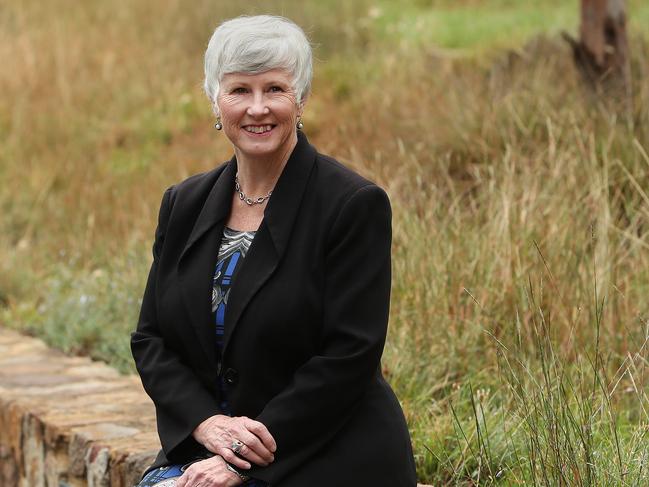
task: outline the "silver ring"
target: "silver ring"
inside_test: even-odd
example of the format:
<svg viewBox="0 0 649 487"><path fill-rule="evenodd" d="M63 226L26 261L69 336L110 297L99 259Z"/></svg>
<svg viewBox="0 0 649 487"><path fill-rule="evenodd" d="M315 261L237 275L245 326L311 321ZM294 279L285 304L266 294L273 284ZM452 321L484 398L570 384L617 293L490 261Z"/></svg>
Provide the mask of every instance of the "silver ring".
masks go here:
<svg viewBox="0 0 649 487"><path fill-rule="evenodd" d="M238 440L233 440L230 446L231 450L236 454L239 454L244 445L244 443Z"/></svg>

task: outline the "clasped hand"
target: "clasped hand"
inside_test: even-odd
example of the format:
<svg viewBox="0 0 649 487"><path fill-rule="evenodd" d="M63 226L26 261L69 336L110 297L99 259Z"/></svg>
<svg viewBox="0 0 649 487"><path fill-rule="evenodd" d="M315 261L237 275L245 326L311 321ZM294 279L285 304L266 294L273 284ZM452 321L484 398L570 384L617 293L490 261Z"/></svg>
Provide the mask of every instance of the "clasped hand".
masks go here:
<svg viewBox="0 0 649 487"><path fill-rule="evenodd" d="M178 487L192 487L196 484L202 487L228 487L238 485L242 482L239 477L228 469L225 462L244 470L251 468L251 463L261 466L266 466L273 461L276 448L275 440L263 424L247 417L231 417L224 415L215 415L203 421L193 432L194 439L217 456L194 464L189 467L177 483Z"/></svg>
<svg viewBox="0 0 649 487"><path fill-rule="evenodd" d="M175 487L234 487L242 484L242 479L235 473L227 469L225 460L219 456L216 456L194 463L187 468L183 474L177 481Z"/></svg>

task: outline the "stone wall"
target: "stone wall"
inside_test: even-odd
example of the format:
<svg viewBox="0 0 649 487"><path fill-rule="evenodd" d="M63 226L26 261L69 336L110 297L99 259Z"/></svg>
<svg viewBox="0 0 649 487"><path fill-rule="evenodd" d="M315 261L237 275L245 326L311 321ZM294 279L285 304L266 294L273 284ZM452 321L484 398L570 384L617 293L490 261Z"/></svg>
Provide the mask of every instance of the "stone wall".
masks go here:
<svg viewBox="0 0 649 487"><path fill-rule="evenodd" d="M0 328L0 487L133 487L159 450L159 441L156 433L154 409L137 376L122 376L106 365L83 357L68 357L59 351L48 348L42 341Z"/></svg>
<svg viewBox="0 0 649 487"><path fill-rule="evenodd" d="M108 366L83 357L70 357L47 347L39 340L23 336L0 328L0 487L131 487L137 483L143 470L157 453L159 442L155 429L155 418L152 404L144 392L137 377L124 377Z"/></svg>

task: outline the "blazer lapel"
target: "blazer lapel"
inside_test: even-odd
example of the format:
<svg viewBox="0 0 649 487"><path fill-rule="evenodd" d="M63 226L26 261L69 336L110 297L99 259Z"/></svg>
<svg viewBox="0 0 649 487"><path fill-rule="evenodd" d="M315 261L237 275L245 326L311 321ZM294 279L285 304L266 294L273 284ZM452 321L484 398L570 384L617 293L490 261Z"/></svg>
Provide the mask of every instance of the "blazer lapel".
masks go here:
<svg viewBox="0 0 649 487"><path fill-rule="evenodd" d="M264 212L264 218L231 288L225 318L224 353L246 307L254 296L271 276L275 270L287 247L304 192L315 161L316 152L302 132L298 132L298 142L288 161L280 177Z"/></svg>
<svg viewBox="0 0 649 487"><path fill-rule="evenodd" d="M211 304L212 280L224 225L230 211L236 171L236 161L234 157L226 166L215 182L195 223L189 238L181 254L178 265L178 273L181 284L182 295L192 324L211 366L216 370L217 356L215 328L212 319Z"/></svg>

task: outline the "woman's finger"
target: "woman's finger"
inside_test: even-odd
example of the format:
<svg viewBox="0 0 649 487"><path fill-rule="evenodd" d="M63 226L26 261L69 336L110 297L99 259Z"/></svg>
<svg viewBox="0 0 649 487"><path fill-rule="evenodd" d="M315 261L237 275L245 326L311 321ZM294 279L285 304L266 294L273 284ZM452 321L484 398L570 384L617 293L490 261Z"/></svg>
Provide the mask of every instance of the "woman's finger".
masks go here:
<svg viewBox="0 0 649 487"><path fill-rule="evenodd" d="M267 464L274 461L274 455L261 441L258 437L247 430L242 430L239 434L238 438L244 445L239 452L240 455L248 459L254 463L259 464L259 460L253 458L253 456L257 457Z"/></svg>
<svg viewBox="0 0 649 487"><path fill-rule="evenodd" d="M240 457L244 458L250 462L260 466L266 466L271 462L262 457L254 451L251 448L244 444L240 448L235 454Z"/></svg>
<svg viewBox="0 0 649 487"><path fill-rule="evenodd" d="M188 487L192 485L189 483L191 474L189 474L186 470L176 482L176 487Z"/></svg>
<svg viewBox="0 0 649 487"><path fill-rule="evenodd" d="M245 418L244 422L244 426L252 433L256 435L270 451L274 453L276 450L276 444L274 439L268 430L265 425L260 422L247 418Z"/></svg>
<svg viewBox="0 0 649 487"><path fill-rule="evenodd" d="M228 447L224 447L218 452L224 460L234 466L247 470L251 468L251 464L245 459L238 456Z"/></svg>

